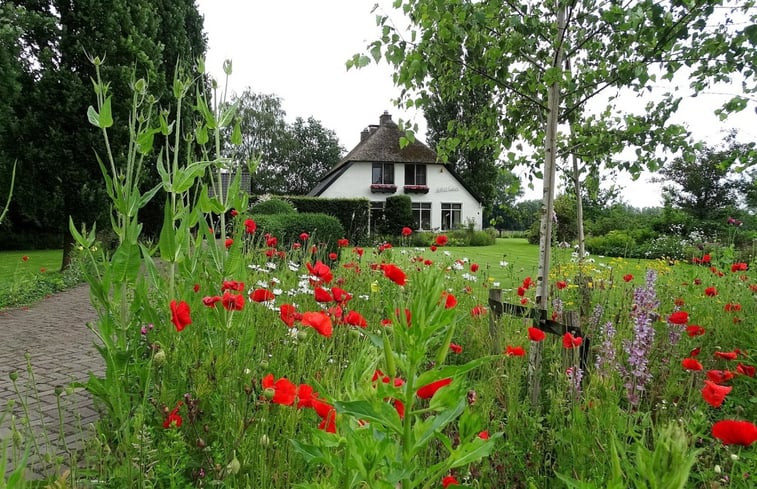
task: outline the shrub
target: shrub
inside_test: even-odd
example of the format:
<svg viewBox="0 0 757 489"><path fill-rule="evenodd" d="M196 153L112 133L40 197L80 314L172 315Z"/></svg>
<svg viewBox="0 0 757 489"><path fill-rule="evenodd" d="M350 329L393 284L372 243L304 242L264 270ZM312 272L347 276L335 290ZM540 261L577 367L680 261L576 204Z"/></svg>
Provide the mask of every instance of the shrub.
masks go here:
<svg viewBox="0 0 757 489"><path fill-rule="evenodd" d="M585 245L587 250L593 254L608 256L623 257L633 256L636 244L633 238L624 232L615 230L610 232L603 236L587 238Z"/></svg>
<svg viewBox="0 0 757 489"><path fill-rule="evenodd" d="M385 210L385 217L384 219L382 233L396 236L400 235L403 227L415 227L415 220L413 216L411 198L405 195L390 196L386 199Z"/></svg>
<svg viewBox="0 0 757 489"><path fill-rule="evenodd" d="M472 246L487 246L495 244L496 240L496 237L485 231L475 231L471 237L469 245Z"/></svg>
<svg viewBox="0 0 757 489"><path fill-rule="evenodd" d="M355 244L365 244L369 231L370 201L366 199L328 198L300 196L287 197L301 213L322 213L336 217L341 223L345 230L345 237Z"/></svg>
<svg viewBox="0 0 757 489"><path fill-rule="evenodd" d="M304 232L309 234L311 238L311 243L331 250L336 249L338 240L345 236L345 230L337 218L322 213L296 213L294 214L283 214L261 215L255 217L259 229L278 237L280 246L289 246L299 240L300 235Z"/></svg>
<svg viewBox="0 0 757 489"><path fill-rule="evenodd" d="M251 207L251 213L257 215L295 214L297 211L292 203L286 200L278 198L270 198L266 199L262 198Z"/></svg>

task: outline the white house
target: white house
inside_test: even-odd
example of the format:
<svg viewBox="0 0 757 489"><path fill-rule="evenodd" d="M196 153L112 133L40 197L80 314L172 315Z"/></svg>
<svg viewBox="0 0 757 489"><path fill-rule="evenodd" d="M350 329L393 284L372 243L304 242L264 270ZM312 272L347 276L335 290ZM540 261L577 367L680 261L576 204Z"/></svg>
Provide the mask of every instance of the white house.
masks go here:
<svg viewBox="0 0 757 489"><path fill-rule="evenodd" d="M401 149L399 141L403 134L388 112L380 116L379 125L371 125L361 132L360 143L325 175L309 195L330 198L365 198L371 201L371 210L383 209L386 197L405 193L411 198L416 230L446 230L464 226L471 220L477 230L482 228L482 204L452 170L437 161L436 153L418 140Z"/></svg>

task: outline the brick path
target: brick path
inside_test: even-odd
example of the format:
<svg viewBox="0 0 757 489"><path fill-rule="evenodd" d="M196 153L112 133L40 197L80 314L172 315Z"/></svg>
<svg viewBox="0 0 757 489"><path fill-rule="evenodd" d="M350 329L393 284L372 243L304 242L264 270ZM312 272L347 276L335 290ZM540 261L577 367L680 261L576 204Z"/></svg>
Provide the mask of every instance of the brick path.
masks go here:
<svg viewBox="0 0 757 489"><path fill-rule="evenodd" d="M83 445L83 439L92 432L88 425L98 418L91 399L83 389L64 389L72 381L86 381L89 371L101 375L104 369L102 359L93 346L94 336L85 324L96 319L96 313L90 305L88 287L83 285L50 297L31 307L0 311L0 419L0 442L8 439L9 445L6 456L11 466L15 465L23 454L24 445L30 449L31 457L28 463L27 477L37 478L58 472L75 460L76 452ZM11 444L12 426L22 435L24 442L20 451ZM17 373L17 393L10 376L11 371ZM35 440L40 452L49 456L38 457L32 438ZM31 384L27 360L37 388ZM56 387L64 387L62 395L56 396ZM14 405L12 415L8 407L10 399ZM28 421L23 407L27 405ZM63 418L59 414L59 402Z"/></svg>

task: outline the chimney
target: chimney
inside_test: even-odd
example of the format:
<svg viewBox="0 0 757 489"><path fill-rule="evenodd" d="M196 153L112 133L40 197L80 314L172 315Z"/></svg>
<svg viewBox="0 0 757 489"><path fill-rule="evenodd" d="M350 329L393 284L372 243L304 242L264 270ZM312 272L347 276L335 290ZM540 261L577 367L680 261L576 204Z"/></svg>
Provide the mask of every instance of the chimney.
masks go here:
<svg viewBox="0 0 757 489"><path fill-rule="evenodd" d="M360 140L361 142L368 138L368 137L370 134L369 130L366 128L362 130L360 134Z"/></svg>
<svg viewBox="0 0 757 489"><path fill-rule="evenodd" d="M373 134L374 133L378 130L379 126L380 125L375 125L371 124L368 128L369 130L369 134Z"/></svg>
<svg viewBox="0 0 757 489"><path fill-rule="evenodd" d="M387 123L392 122L392 119L390 114L385 110L383 114L380 117L380 125L384 125Z"/></svg>

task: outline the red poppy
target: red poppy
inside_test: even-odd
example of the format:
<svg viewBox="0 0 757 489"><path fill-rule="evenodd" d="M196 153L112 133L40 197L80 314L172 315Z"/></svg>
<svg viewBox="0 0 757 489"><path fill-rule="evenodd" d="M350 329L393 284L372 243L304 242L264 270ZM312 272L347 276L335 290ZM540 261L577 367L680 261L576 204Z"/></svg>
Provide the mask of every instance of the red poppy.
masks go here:
<svg viewBox="0 0 757 489"><path fill-rule="evenodd" d="M480 317L486 314L487 310L484 305L476 305L478 306L474 306L471 310L471 316L476 317Z"/></svg>
<svg viewBox="0 0 757 489"><path fill-rule="evenodd" d="M412 235L412 229L408 227L403 227L401 232L402 236L409 236L411 233Z"/></svg>
<svg viewBox="0 0 757 489"><path fill-rule="evenodd" d="M706 296L710 297L714 297L718 295L718 293L715 287L711 286L711 287L706 288L704 292Z"/></svg>
<svg viewBox="0 0 757 489"><path fill-rule="evenodd" d="M332 287L331 292L335 301L340 304L344 304L352 299L352 295L343 289L339 287Z"/></svg>
<svg viewBox="0 0 757 489"><path fill-rule="evenodd" d="M163 429L177 428L181 427L183 420L181 416L178 412L183 403L179 401L174 409L168 414L163 423Z"/></svg>
<svg viewBox="0 0 757 489"><path fill-rule="evenodd" d="M747 263L742 262L740 263L736 263L732 264L731 269L732 272L744 271L748 270L748 266Z"/></svg>
<svg viewBox="0 0 757 489"><path fill-rule="evenodd" d="M686 331L689 337L694 337L704 335L706 331L704 328L698 325L690 325L686 327Z"/></svg>
<svg viewBox="0 0 757 489"><path fill-rule="evenodd" d="M290 304L282 304L280 308L280 317L283 322L289 327L293 327L294 323L297 318L296 310L294 306Z"/></svg>
<svg viewBox="0 0 757 489"><path fill-rule="evenodd" d="M437 250L437 246L436 245L432 245L429 247L430 251L435 252Z"/></svg>
<svg viewBox="0 0 757 489"><path fill-rule="evenodd" d="M357 254L360 257L362 257L364 253L364 249L359 247L357 247L353 249L353 253Z"/></svg>
<svg viewBox="0 0 757 489"><path fill-rule="evenodd" d="M349 246L349 240L344 238L337 240L337 245L340 247L344 247Z"/></svg>
<svg viewBox="0 0 757 489"><path fill-rule="evenodd" d="M266 239L266 246L270 247L271 248L275 248L278 244L278 238L274 236L267 236Z"/></svg>
<svg viewBox="0 0 757 489"><path fill-rule="evenodd" d="M512 356L521 357L525 355L525 351L523 347L519 346L515 347L511 346L508 345L506 348L505 355L510 356Z"/></svg>
<svg viewBox="0 0 757 489"><path fill-rule="evenodd" d="M302 384L298 386L296 393L297 399L297 409L309 408L313 406L313 401L318 398L318 394L314 391L313 387L307 384Z"/></svg>
<svg viewBox="0 0 757 489"><path fill-rule="evenodd" d="M721 359L728 360L734 360L736 359L738 355L738 350L734 350L729 352L718 351L714 352L714 356Z"/></svg>
<svg viewBox="0 0 757 489"><path fill-rule="evenodd" d="M382 244L378 246L378 253L381 253L387 249L391 249L392 247L391 243L385 242L387 243L382 243Z"/></svg>
<svg viewBox="0 0 757 489"><path fill-rule="evenodd" d="M337 260L338 256L337 253L332 252L330 253L329 254L329 259L333 261Z"/></svg>
<svg viewBox="0 0 757 489"><path fill-rule="evenodd" d="M741 305L738 303L732 303L728 302L724 307L725 312L737 312L741 310Z"/></svg>
<svg viewBox="0 0 757 489"><path fill-rule="evenodd" d="M749 446L757 440L757 426L749 421L725 420L721 420L713 425L712 430L713 437L720 439L724 444L729 445L734 444L736 445Z"/></svg>
<svg viewBox="0 0 757 489"><path fill-rule="evenodd" d="M318 427L320 429L328 433L336 434L336 423L335 425L336 417L336 410L333 408L331 408L326 415L327 416L322 417L322 420Z"/></svg>
<svg viewBox="0 0 757 489"><path fill-rule="evenodd" d="M262 379L262 387L266 392L268 397L270 396L271 401L278 404L290 406L295 402L297 387L290 381L283 377L275 381L273 374L269 374Z"/></svg>
<svg viewBox="0 0 757 489"><path fill-rule="evenodd" d="M257 227L256 222L252 219L246 219L244 222L245 229L246 233L251 234L252 234L256 231Z"/></svg>
<svg viewBox="0 0 757 489"><path fill-rule="evenodd" d="M452 294L447 293L446 295L445 302L445 309L449 309L453 308L457 305L457 301L456 297Z"/></svg>
<svg viewBox="0 0 757 489"><path fill-rule="evenodd" d="M562 290L566 288L567 286L567 282L565 281L557 281L556 284L556 288L557 286L558 290Z"/></svg>
<svg viewBox="0 0 757 489"><path fill-rule="evenodd" d="M200 288L200 284L194 284L193 287L194 293L199 292Z"/></svg>
<svg viewBox="0 0 757 489"><path fill-rule="evenodd" d="M225 241L225 246L227 249L231 247L233 245L234 241L232 238L227 238Z"/></svg>
<svg viewBox="0 0 757 489"><path fill-rule="evenodd" d="M693 358L687 357L682 360L682 365L684 369L695 371L699 371L703 370L703 366L700 362Z"/></svg>
<svg viewBox="0 0 757 489"><path fill-rule="evenodd" d="M304 232L299 235L299 239L302 241L307 241L309 238L310 237L308 233L307 233Z"/></svg>
<svg viewBox="0 0 757 489"><path fill-rule="evenodd" d="M717 384L721 384L728 381L732 379L735 375L734 373L728 370L708 370L707 375L708 379Z"/></svg>
<svg viewBox="0 0 757 489"><path fill-rule="evenodd" d="M447 244L448 242L448 237L445 235L438 235L435 240L435 245L439 246L443 246Z"/></svg>
<svg viewBox="0 0 757 489"><path fill-rule="evenodd" d="M527 305L529 303L529 299L525 297L523 297L520 301L521 305ZM553 321L554 319L556 313L554 313L553 316Z"/></svg>
<svg viewBox="0 0 757 489"><path fill-rule="evenodd" d="M442 485L443 489L447 489L448 486L455 485L459 485L459 483L457 479L453 476L451 475L447 475L449 476L445 476L442 480Z"/></svg>
<svg viewBox="0 0 757 489"><path fill-rule="evenodd" d="M185 301L178 302L175 300L170 301L170 307L172 315L172 321L175 327L178 332L182 331L186 326L192 323L190 315L190 309L188 305Z"/></svg>
<svg viewBox="0 0 757 489"><path fill-rule="evenodd" d="M231 290L240 291L244 290L245 286L244 282L232 281L224 281L222 284L221 291Z"/></svg>
<svg viewBox="0 0 757 489"><path fill-rule="evenodd" d="M711 262L711 256L710 254L706 254L701 258L701 262L706 264Z"/></svg>
<svg viewBox="0 0 757 489"><path fill-rule="evenodd" d="M528 289L534 284L532 278L529 276L528 276L523 280L522 285L522 286L524 289Z"/></svg>
<svg viewBox="0 0 757 489"><path fill-rule="evenodd" d="M203 304L209 307L213 307L214 308L216 303L222 300L220 299L223 299L219 296L207 296L202 299Z"/></svg>
<svg viewBox="0 0 757 489"><path fill-rule="evenodd" d="M528 335L530 340L535 342L539 342L545 339L546 337L546 333L542 330L538 328L530 327L528 329Z"/></svg>
<svg viewBox="0 0 757 489"><path fill-rule="evenodd" d="M674 299L674 305L678 307L682 307L685 303L684 299L680 297L678 297Z"/></svg>
<svg viewBox="0 0 757 489"><path fill-rule="evenodd" d="M266 289L262 288L254 289L250 296L250 298L255 302L259 303L264 302L271 301L275 300L275 295L270 291Z"/></svg>
<svg viewBox="0 0 757 489"><path fill-rule="evenodd" d="M388 400L392 403L398 414L400 419L403 419L405 414L405 406L403 402L401 400L397 399L390 399Z"/></svg>
<svg viewBox="0 0 757 489"><path fill-rule="evenodd" d="M330 283L333 279L333 274L329 266L322 263L319 259L313 266L308 262L306 266L311 276L313 276L322 281L326 283Z"/></svg>
<svg viewBox="0 0 757 489"><path fill-rule="evenodd" d="M431 383L426 385L419 388L417 392L417 396L422 399L429 399L434 396L437 391L443 387L450 384L452 382L452 378L446 378Z"/></svg>
<svg viewBox="0 0 757 489"><path fill-rule="evenodd" d="M449 348L456 354L461 354L463 350L463 347L460 345L454 343L450 343Z"/></svg>
<svg viewBox="0 0 757 489"><path fill-rule="evenodd" d="M567 332L562 336L563 347L568 349L576 347L581 345L584 339L580 337L574 337L572 333Z"/></svg>
<svg viewBox="0 0 757 489"><path fill-rule="evenodd" d="M488 430L483 430L478 434L478 438L485 440L488 440L490 437Z"/></svg>
<svg viewBox="0 0 757 489"><path fill-rule="evenodd" d="M702 281L701 279L697 278L694 279L694 284L697 285L701 285Z"/></svg>
<svg viewBox="0 0 757 489"><path fill-rule="evenodd" d="M302 316L301 322L306 326L310 326L323 336L330 337L333 332L333 327L332 322L329 316L322 312L305 312Z"/></svg>
<svg viewBox="0 0 757 489"><path fill-rule="evenodd" d="M697 347L699 348L695 348L690 351L689 356L694 357L698 356L701 352L701 348Z"/></svg>
<svg viewBox="0 0 757 489"><path fill-rule="evenodd" d="M749 377L754 377L757 369L755 366L747 365L745 365L741 363L739 363L736 369L737 373L744 375L746 375Z"/></svg>
<svg viewBox="0 0 757 489"><path fill-rule="evenodd" d="M521 297L522 297L525 295L526 289L522 287L518 287L517 290L517 295Z"/></svg>
<svg viewBox="0 0 757 489"><path fill-rule="evenodd" d="M22 261L27 262L29 259L30 258L26 255L25 255L23 256L22 257Z"/></svg>
<svg viewBox="0 0 757 489"><path fill-rule="evenodd" d="M244 296L240 294L233 294L227 291L224 294L222 298L222 303L225 309L230 310L242 310L244 306L245 302Z"/></svg>
<svg viewBox="0 0 757 489"><path fill-rule="evenodd" d="M684 325L688 323L689 317L688 313L684 311L676 311L671 314L668 318L668 322L674 324L680 325Z"/></svg>
<svg viewBox="0 0 757 489"><path fill-rule="evenodd" d="M479 268L479 265L476 263L472 263L470 266L470 271L473 273L477 272Z"/></svg>
<svg viewBox="0 0 757 489"><path fill-rule="evenodd" d="M406 284L406 275L400 268L395 265L391 264L383 264L381 268L383 271L385 276L394 282L398 285L403 286Z"/></svg>
<svg viewBox="0 0 757 489"><path fill-rule="evenodd" d="M713 407L718 408L721 406L725 398L732 389L732 386L721 386L709 380L705 380L705 386L701 392L704 400Z"/></svg>
<svg viewBox="0 0 757 489"><path fill-rule="evenodd" d="M367 328L367 321L359 312L352 310L346 315L344 319L345 323L353 326L357 326L363 328Z"/></svg>
<svg viewBox="0 0 757 489"><path fill-rule="evenodd" d="M631 274L627 274L623 276L623 279L625 282L629 282L633 280L634 278L635 277Z"/></svg>
<svg viewBox="0 0 757 489"><path fill-rule="evenodd" d="M327 303L333 301L332 295L328 291L321 287L315 287L314 292L314 296L316 301L320 303Z"/></svg>
<svg viewBox="0 0 757 489"><path fill-rule="evenodd" d="M231 217L236 217L238 215L238 211L235 209L231 209L230 212Z"/></svg>

